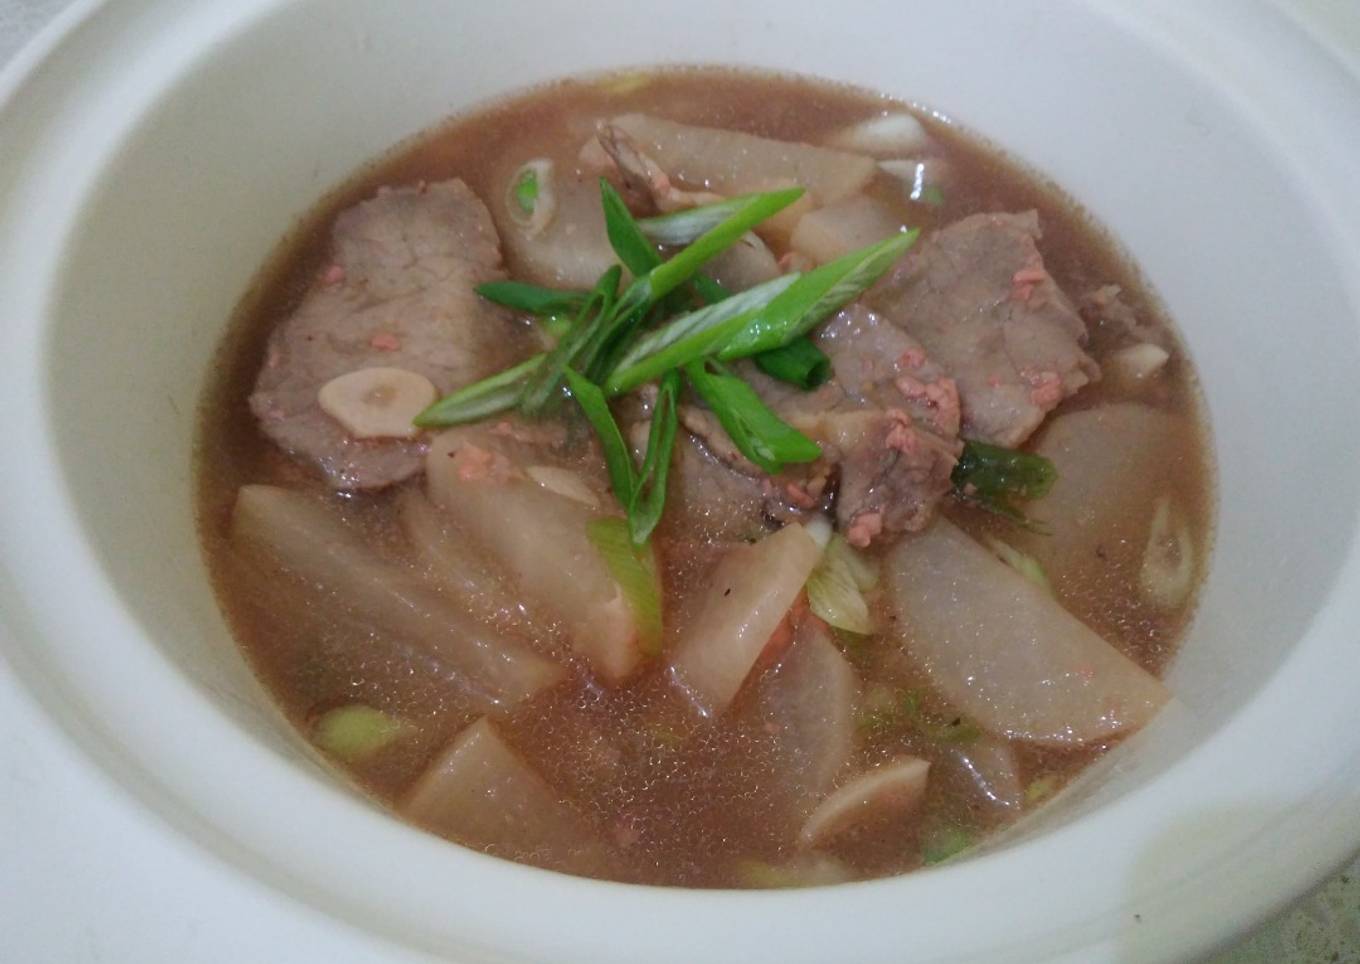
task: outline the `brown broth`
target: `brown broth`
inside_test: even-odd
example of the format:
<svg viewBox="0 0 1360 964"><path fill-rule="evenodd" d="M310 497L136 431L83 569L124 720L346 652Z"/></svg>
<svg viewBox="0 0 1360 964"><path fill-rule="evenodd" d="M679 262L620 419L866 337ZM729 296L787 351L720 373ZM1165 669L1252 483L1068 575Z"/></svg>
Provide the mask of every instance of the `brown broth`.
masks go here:
<svg viewBox="0 0 1360 964"><path fill-rule="evenodd" d="M646 74L564 81L472 111L399 146L326 198L281 242L229 325L201 406L197 456L197 505L204 549L222 606L248 661L304 736L319 713L340 704L363 703L415 724L409 736L348 773L366 792L393 803L443 744L474 718L469 706L435 665L376 635L357 639L318 605L297 606L287 587L251 580L235 561L226 537L231 506L240 485L259 481L325 493L326 484L277 450L259 431L246 406L269 332L294 308L327 255L329 226L336 214L381 186L459 176L490 205L499 202L510 173L528 158L547 155L570 167L595 118L638 109L677 120L814 143L832 130L895 104L876 94L805 79L720 69L675 69ZM778 864L794 856L792 843L771 816L766 786L771 777L768 734L742 713L751 682L727 717L710 725L678 710L662 674L654 666L618 692L602 688L578 672L571 683L517 709L500 724L508 740L561 792L575 800L623 855L613 876L643 883L710 887L750 885L749 860ZM1171 328L1157 301L1116 245L1060 190L972 135L931 117L921 116L953 173L942 207L904 206L904 214L925 231L975 211L1038 209L1045 231L1042 247L1049 270L1072 293L1118 283L1145 322ZM1134 568L1122 563L1055 587L1063 604L1143 666L1160 674L1174 654L1193 607L1163 615L1138 602ZM924 811L915 819L853 836L834 851L859 877L898 873L921 864L921 838L946 825L979 835L1010 821L946 780L932 781ZM1209 548L1214 480L1194 369L1179 349L1155 405L1179 416L1181 436L1159 469L1188 503L1201 559ZM393 510L394 491L329 498L382 552L401 560L406 549ZM669 522L661 531L668 600L683 599L709 569L714 553ZM849 655L865 685L924 688L883 639L852 646ZM1023 778L1031 787L1057 787L1103 749L1040 752L1017 743ZM905 751L938 757L942 747L910 728L863 735L855 759L862 765ZM969 532L1005 535L1008 523L956 503L945 511ZM1065 411L1116 399L1114 388L1097 383L1064 405ZM1096 331L1091 351L1101 360L1102 332Z"/></svg>

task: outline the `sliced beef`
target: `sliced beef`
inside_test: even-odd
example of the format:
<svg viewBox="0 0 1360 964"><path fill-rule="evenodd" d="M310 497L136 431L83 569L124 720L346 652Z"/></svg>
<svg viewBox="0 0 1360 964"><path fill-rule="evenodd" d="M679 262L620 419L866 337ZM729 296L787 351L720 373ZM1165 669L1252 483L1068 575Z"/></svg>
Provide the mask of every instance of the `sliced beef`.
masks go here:
<svg viewBox="0 0 1360 964"><path fill-rule="evenodd" d="M1137 344L1153 344L1165 350L1173 349L1174 341L1169 332L1156 324L1145 322L1127 301L1120 285L1109 284L1081 295L1078 300L1079 311L1096 333L1104 331L1107 342L1118 345Z"/></svg>
<svg viewBox="0 0 1360 964"><path fill-rule="evenodd" d="M381 190L375 196L340 214L332 231L333 262L321 274L296 311L273 331L250 404L264 432L290 455L315 465L338 489L378 488L421 471L426 439L354 439L318 406L317 391L332 378L359 369L380 366L406 369L427 377L442 394L501 369L529 350L511 315L477 297L473 285L503 277L497 236L486 207L461 180Z"/></svg>
<svg viewBox="0 0 1360 964"><path fill-rule="evenodd" d="M917 247L871 295L870 304L918 340L933 359L955 379L961 401L964 437L1010 447L1023 443L1057 404L1099 376L1099 366L1083 351L1088 332L1076 308L1045 269L1036 241L1042 236L1036 211L972 215L944 228Z"/></svg>
<svg viewBox="0 0 1360 964"><path fill-rule="evenodd" d="M806 392L767 377L752 366L742 365L742 374L783 419L822 445L823 458L810 466L790 467L784 475L769 481L768 513L776 502L797 509L813 509L829 495L833 477L840 481L835 503L838 526L855 546L866 546L877 536L918 530L928 524L936 504L949 490L951 473L959 452L959 399L953 383L912 337L857 303L838 314L818 335L819 344L832 360L833 378L814 392ZM695 407L682 412L684 426L703 439L706 447L740 472L759 473L734 448L711 413Z"/></svg>

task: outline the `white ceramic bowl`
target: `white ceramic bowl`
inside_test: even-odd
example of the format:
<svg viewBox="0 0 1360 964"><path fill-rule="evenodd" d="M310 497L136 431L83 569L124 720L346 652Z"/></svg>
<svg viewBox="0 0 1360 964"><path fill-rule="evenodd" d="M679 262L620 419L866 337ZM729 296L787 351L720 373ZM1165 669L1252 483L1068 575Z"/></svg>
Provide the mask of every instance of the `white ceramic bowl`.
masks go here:
<svg viewBox="0 0 1360 964"><path fill-rule="evenodd" d="M0 90L0 281L5 317L0 393L7 445L0 461L0 584L4 654L53 720L144 802L213 851L287 894L406 945L462 959L610 961L1162 960L1198 954L1296 896L1360 845L1360 700L1355 699L1360 583L1356 528L1360 480L1360 92L1355 81L1273 8L1253 2L1123 4L1043 0L927 5L848 0L829 5L689 0L682 4L316 0L135 0L81 5L7 74ZM492 95L572 71L657 62L730 62L813 72L921 100L993 138L1062 183L1126 244L1178 318L1201 369L1214 427L1222 483L1219 544L1199 618L1170 679L1186 710L1142 735L1025 831L973 860L895 880L796 893L686 892L584 881L505 863L443 843L388 818L316 765L284 727L235 651L205 580L190 513L190 449L200 384L226 318L269 249L319 195L394 141Z"/></svg>

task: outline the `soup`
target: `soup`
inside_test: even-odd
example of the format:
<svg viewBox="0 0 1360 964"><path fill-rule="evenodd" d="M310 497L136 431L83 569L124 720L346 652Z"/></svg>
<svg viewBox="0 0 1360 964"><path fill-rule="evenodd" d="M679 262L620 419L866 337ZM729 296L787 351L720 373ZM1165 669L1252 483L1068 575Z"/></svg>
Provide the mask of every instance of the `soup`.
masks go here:
<svg viewBox="0 0 1360 964"><path fill-rule="evenodd" d="M703 887L801 886L897 874L952 859L1042 804L1088 763L1146 724L1170 697L1159 679L1185 630L1206 563L1212 520L1212 469L1193 367L1163 311L1116 248L1062 192L950 123L896 101L824 82L699 68L569 80L481 109L400 146L320 205L280 247L232 322L201 412L198 476L201 533L220 601L243 651L285 714L323 755L401 816L464 845L539 866L630 882Z"/></svg>

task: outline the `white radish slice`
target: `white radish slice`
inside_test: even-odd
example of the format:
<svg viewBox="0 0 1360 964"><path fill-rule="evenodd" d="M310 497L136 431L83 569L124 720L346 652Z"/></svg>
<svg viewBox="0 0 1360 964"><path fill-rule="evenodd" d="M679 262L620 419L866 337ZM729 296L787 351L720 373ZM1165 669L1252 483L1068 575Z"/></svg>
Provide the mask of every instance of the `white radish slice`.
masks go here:
<svg viewBox="0 0 1360 964"><path fill-rule="evenodd" d="M607 684L617 685L633 672L640 660L638 624L608 566L587 536L587 525L605 513L549 490L525 476L506 473L469 473L457 456L464 447L471 451L498 441L476 426L451 429L433 439L427 458L427 484L430 498L467 539L511 577L512 587L537 610L553 614L565 630L573 648Z"/></svg>
<svg viewBox="0 0 1360 964"><path fill-rule="evenodd" d="M789 242L792 249L819 264L830 262L852 251L885 239L899 232L903 225L883 203L863 195L858 195L810 212L799 221Z"/></svg>
<svg viewBox="0 0 1360 964"><path fill-rule="evenodd" d="M854 827L889 817L905 815L917 809L924 798L930 763L917 757L903 756L858 775L824 799L808 818L799 832L798 844L808 848L825 846Z"/></svg>
<svg viewBox="0 0 1360 964"><path fill-rule="evenodd" d="M588 823L511 747L485 717L463 729L408 790L398 809L414 822L438 834L506 857L524 859L575 872L598 871L605 860L605 848Z"/></svg>
<svg viewBox="0 0 1360 964"><path fill-rule="evenodd" d="M1130 480L1164 478L1163 466L1179 456L1175 417L1141 404L1115 403L1053 417L1038 437L1033 451L1052 460L1058 476L1049 494L1031 504L1030 512L1047 525L1050 535L1016 532L1009 538L1015 548L1036 559L1058 589L1074 580L1090 580L1092 572L1132 570L1141 563L1140 555L1159 489L1150 484L1130 484Z"/></svg>
<svg viewBox="0 0 1360 964"><path fill-rule="evenodd" d="M891 622L892 631L937 691L957 710L994 735L1054 746L1084 745L1139 729L1153 717L1170 696L1158 680L1089 629L1044 592L945 519L938 519L928 530L900 542L885 559L889 596L897 618Z"/></svg>
<svg viewBox="0 0 1360 964"><path fill-rule="evenodd" d="M818 546L801 525L791 524L757 543L732 548L713 571L704 589L696 595L700 608L681 632L672 652L670 670L672 677L705 717L723 713L750 672L762 650L799 595L818 558Z"/></svg>
<svg viewBox="0 0 1360 964"><path fill-rule="evenodd" d="M318 403L324 412L339 422L350 436L360 439L383 438L413 438L421 431L413 423L413 419L437 399L437 390L429 379L417 373L395 367L370 367L347 373L332 379L323 385L318 392Z"/></svg>
<svg viewBox="0 0 1360 964"><path fill-rule="evenodd" d="M774 733L777 791L787 798L789 814L801 821L834 784L853 752L858 682L854 670L833 643L818 619L803 619L790 648L776 669L761 678L753 708L758 724Z"/></svg>
<svg viewBox="0 0 1360 964"><path fill-rule="evenodd" d="M941 776L939 771L943 769L961 782L974 797L979 798L988 807L1002 811L1018 811L1024 802L1024 789L1020 777L1019 764L1013 747L1004 740L985 736L969 743L944 747L942 759L937 765L936 778Z"/></svg>
<svg viewBox="0 0 1360 964"><path fill-rule="evenodd" d="M309 496L273 486L247 485L239 491L232 521L232 543L239 550L282 567L324 595L329 605L345 608L396 639L420 646L446 666L485 712L528 699L565 679L565 669L519 642L483 626L409 572L377 556L358 533L338 519L334 512Z"/></svg>
<svg viewBox="0 0 1360 964"><path fill-rule="evenodd" d="M581 477L578 473L557 466L539 465L530 465L525 470L525 474L544 489L574 500L594 509L600 508L600 498Z"/></svg>
<svg viewBox="0 0 1360 964"><path fill-rule="evenodd" d="M591 288L602 273L617 261L606 233L598 183L594 178L562 178L554 181L555 217L540 230L532 233L507 213L499 217L497 226L509 261L515 268L515 277L534 283L563 288Z"/></svg>
<svg viewBox="0 0 1360 964"><path fill-rule="evenodd" d="M643 114L627 114L615 118L610 122L621 128L673 178L727 196L771 189L772 182L784 181L805 187L816 204L830 203L861 191L874 175L877 166L870 157L801 143L774 140L736 131L681 124Z"/></svg>
<svg viewBox="0 0 1360 964"><path fill-rule="evenodd" d="M888 157L919 153L929 148L931 143L930 137L919 120L910 114L885 114L850 125L835 132L826 139L826 144L831 147L878 157Z"/></svg>
<svg viewBox="0 0 1360 964"><path fill-rule="evenodd" d="M427 567L429 576L445 593L474 616L485 623L527 634L532 638L547 637L552 619L540 615L509 589L507 579L488 565L462 535L451 526L450 520L417 489L407 488L399 495L397 503L402 526L419 559Z"/></svg>

